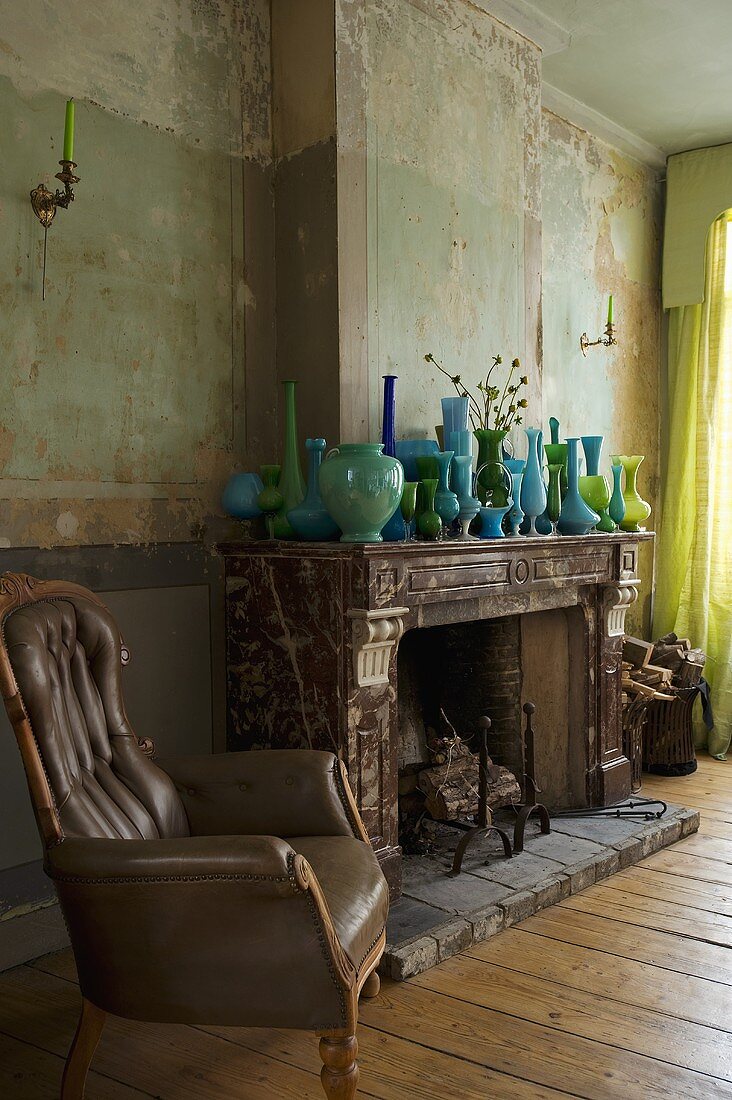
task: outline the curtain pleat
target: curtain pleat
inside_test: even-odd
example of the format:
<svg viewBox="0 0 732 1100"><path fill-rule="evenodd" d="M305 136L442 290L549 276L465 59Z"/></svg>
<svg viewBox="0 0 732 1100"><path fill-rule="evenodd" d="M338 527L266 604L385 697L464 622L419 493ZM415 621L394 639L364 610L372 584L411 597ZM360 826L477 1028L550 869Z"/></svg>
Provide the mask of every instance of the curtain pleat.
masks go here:
<svg viewBox="0 0 732 1100"><path fill-rule="evenodd" d="M708 658L705 674L712 686L716 728L707 735L710 754L722 757L729 746L732 721L732 243L732 224L726 216L714 222L708 235L704 303L674 308L670 312L668 360L668 406L669 438L667 470L663 491L654 618L654 637L673 631L706 651Z"/></svg>

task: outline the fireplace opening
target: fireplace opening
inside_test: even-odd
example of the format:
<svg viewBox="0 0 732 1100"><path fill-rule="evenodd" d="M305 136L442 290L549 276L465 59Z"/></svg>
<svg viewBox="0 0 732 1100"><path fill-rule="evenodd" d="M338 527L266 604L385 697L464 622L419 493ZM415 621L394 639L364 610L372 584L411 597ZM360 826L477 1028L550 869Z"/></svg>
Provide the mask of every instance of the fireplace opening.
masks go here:
<svg viewBox="0 0 732 1100"><path fill-rule="evenodd" d="M478 721L483 714L492 719L487 748L492 761L492 809L522 801L529 762L541 792L539 799L552 810L587 806L587 743L594 733L587 728L582 677L589 674L585 660L584 620L579 608L574 607L410 630L402 637L397 658L398 750L400 843L407 852L428 849L432 820L466 816L473 789L477 803ZM522 705L529 700L536 705L534 760L525 760Z"/></svg>

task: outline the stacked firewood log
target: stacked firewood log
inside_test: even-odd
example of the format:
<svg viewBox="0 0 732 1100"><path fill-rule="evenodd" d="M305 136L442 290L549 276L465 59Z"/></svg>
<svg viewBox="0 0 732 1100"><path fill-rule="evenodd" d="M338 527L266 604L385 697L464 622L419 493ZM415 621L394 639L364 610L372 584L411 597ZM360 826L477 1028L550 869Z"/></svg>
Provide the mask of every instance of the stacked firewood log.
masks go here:
<svg viewBox="0 0 732 1100"><path fill-rule="evenodd" d="M422 800L422 806L435 821L447 821L469 818L478 812L479 756L472 752L466 740L459 735L442 711L439 732L431 727L426 731L430 762L410 766L400 778L400 804L404 796L414 798L418 793ZM496 764L488 757L488 808L494 810L521 801L521 789L516 777L508 768Z"/></svg>
<svg viewBox="0 0 732 1100"><path fill-rule="evenodd" d="M626 635L623 647L622 680L623 702L627 702L629 697L641 695L650 698L672 700L680 691L696 686L701 679L706 658L705 654L699 649L692 648L690 640L679 638L673 632L652 643Z"/></svg>

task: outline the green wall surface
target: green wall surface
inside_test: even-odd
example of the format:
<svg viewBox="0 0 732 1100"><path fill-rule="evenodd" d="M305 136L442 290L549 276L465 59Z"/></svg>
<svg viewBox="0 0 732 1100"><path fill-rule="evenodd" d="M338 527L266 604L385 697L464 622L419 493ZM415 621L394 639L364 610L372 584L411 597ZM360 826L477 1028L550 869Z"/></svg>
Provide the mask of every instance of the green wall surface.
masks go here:
<svg viewBox="0 0 732 1100"><path fill-rule="evenodd" d="M410 4L400 0L378 0L367 8L368 55L366 121L368 144L369 391L371 438L378 434L381 375L390 371L398 375L398 434L409 437L429 433L441 419L440 398L453 392L449 382L423 361L428 351L472 387L484 376L494 355L526 357L535 398L539 393L538 365L526 343L526 222L538 226L538 163L535 157L539 122L539 55L536 48L467 4Z"/></svg>
<svg viewBox="0 0 732 1100"><path fill-rule="evenodd" d="M191 536L215 511L225 477L244 452L245 314L266 310L245 277L244 204L247 172L266 170L269 104L266 5L259 0L242 13L234 0L221 0L205 5L164 0L152 10L146 3L89 5L82 0L45 0L22 9L10 0L0 0L0 24L7 39L0 46L0 154L4 167L0 188L0 339L5 397L0 425L0 539L3 545L148 541ZM46 301L41 298L43 231L32 213L28 193L40 180L53 189L63 136L64 100L76 98L77 197L69 210L60 210L48 234Z"/></svg>

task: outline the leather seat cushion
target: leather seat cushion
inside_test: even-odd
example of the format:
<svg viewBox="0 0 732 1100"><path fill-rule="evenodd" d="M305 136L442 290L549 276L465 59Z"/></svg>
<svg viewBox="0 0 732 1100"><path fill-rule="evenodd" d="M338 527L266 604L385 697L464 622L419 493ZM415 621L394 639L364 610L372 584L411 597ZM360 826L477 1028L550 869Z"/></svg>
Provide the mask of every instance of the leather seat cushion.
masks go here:
<svg viewBox="0 0 732 1100"><path fill-rule="evenodd" d="M323 837L287 837L287 841L296 852L304 856L314 870L327 901L340 942L354 966L358 969L385 926L388 910L388 886L372 848L356 838L327 836Z"/></svg>

